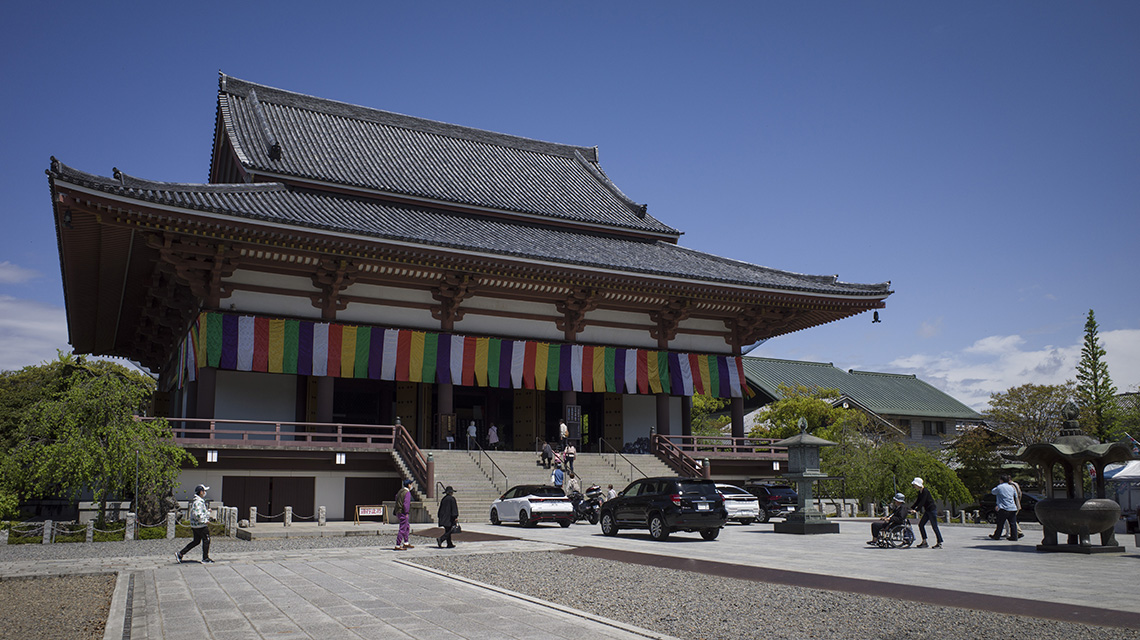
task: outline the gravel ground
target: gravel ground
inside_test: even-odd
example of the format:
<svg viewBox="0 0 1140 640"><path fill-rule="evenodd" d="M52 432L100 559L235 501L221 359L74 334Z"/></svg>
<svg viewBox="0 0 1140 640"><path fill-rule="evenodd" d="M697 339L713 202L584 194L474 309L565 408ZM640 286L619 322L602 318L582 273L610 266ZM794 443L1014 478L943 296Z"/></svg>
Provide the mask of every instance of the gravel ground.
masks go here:
<svg viewBox="0 0 1140 640"><path fill-rule="evenodd" d="M1020 636L1043 640L1140 639L1140 631L1092 626L906 602L877 597L724 578L550 552L437 556L414 559L416 563L687 640L722 639L876 638L889 639ZM26 639L101 638L115 583L114 575L0 581L0 636ZM171 555L189 539L84 544L0 545L0 562L24 560ZM286 551L315 548L389 547L395 543L392 535L272 539L253 542L214 537L210 554L221 559L230 551Z"/></svg>
<svg viewBox="0 0 1140 640"><path fill-rule="evenodd" d="M0 637L33 640L97 640L102 639L117 576L109 574L98 576L86 576L8 580L0 580Z"/></svg>
<svg viewBox="0 0 1140 640"><path fill-rule="evenodd" d="M1025 637L1043 640L1140 639L1140 631L1084 625L900 601L887 598L739 580L549 552L524 553L415 558L416 563L687 640L726 639L877 638L883 639Z"/></svg>

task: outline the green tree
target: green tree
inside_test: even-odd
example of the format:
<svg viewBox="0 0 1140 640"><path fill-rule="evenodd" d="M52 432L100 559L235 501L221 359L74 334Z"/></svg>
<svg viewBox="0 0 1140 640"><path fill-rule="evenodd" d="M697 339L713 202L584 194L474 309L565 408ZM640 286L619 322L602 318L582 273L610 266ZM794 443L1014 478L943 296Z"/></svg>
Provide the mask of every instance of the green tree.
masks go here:
<svg viewBox="0 0 1140 640"><path fill-rule="evenodd" d="M956 465L958 475L969 492L978 499L990 490L1003 467L1003 462L997 450L999 436L982 427L976 427L967 430L958 437L949 449L951 455Z"/></svg>
<svg viewBox="0 0 1140 640"><path fill-rule="evenodd" d="M690 413L692 434L702 436L723 436L723 426L732 420L730 416L715 416L732 402L728 400L700 394L693 394L692 399L692 408Z"/></svg>
<svg viewBox="0 0 1140 640"><path fill-rule="evenodd" d="M1052 442L1057 437L1064 419L1061 413L1062 407L1073 397L1073 383L1069 381L1062 385L1046 385L1026 384L1011 388L1006 391L991 394L989 406L983 415L992 428L1022 445L1044 442Z"/></svg>
<svg viewBox="0 0 1140 640"><path fill-rule="evenodd" d="M134 417L144 413L154 389L154 382L148 377L114 363L61 357L60 362L43 365L59 374L58 390L28 407L16 426L0 477L7 492L22 497L60 496L75 500L89 489L100 503L110 497L134 497L136 481L141 494L164 495L175 485L181 465L195 459L174 443L169 424L163 419L140 421Z"/></svg>
<svg viewBox="0 0 1140 640"><path fill-rule="evenodd" d="M831 404L841 395L834 389L780 386L781 398L770 404L760 423L749 433L754 437L789 437L799 432L798 421L801 416L807 420L808 431L819 437L835 442L836 446L824 448L821 455L821 470L830 476L843 478L842 484L838 481L827 482L823 488L828 495L837 496L842 492L865 502L881 500L899 491L908 490L911 481L915 476L923 477L935 497L961 504L969 501L969 492L949 467L933 453L923 447L908 447L904 442L890 440L892 429L856 409Z"/></svg>
<svg viewBox="0 0 1140 640"><path fill-rule="evenodd" d="M1104 442L1109 441L1117 420L1115 399L1116 389L1112 383L1105 357L1106 353L1098 338L1098 325L1095 319L1094 311L1090 309L1087 317L1080 361L1077 367L1076 403L1081 409L1080 422L1085 431Z"/></svg>

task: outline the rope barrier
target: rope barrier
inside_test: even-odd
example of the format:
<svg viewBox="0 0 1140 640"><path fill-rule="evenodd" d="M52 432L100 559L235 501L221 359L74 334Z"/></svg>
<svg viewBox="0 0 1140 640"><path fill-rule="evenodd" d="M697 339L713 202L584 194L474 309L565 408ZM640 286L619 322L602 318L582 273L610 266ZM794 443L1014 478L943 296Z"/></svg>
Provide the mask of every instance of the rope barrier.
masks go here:
<svg viewBox="0 0 1140 640"><path fill-rule="evenodd" d="M301 516L294 513L293 516L294 519L307 520L312 520L316 518L315 514L311 516Z"/></svg>

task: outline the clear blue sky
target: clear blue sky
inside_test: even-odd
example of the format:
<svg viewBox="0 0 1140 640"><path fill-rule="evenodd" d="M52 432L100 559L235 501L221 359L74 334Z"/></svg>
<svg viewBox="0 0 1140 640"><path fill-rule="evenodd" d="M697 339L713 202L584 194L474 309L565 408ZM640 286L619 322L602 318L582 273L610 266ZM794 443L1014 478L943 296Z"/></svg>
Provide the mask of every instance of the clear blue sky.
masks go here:
<svg viewBox="0 0 1140 640"><path fill-rule="evenodd" d="M154 180L205 182L214 132L217 73L337 100L543 140L599 147L602 166L620 187L662 221L685 231L682 245L801 274L837 274L847 282L891 282L895 291L878 325L863 316L769 341L752 355L829 362L841 367L916 374L974 407L983 407L990 393L1028 382L1053 383L1074 377L1086 312L1095 308L1114 381L1123 392L1140 382L1140 2L628 2L612 3L494 2L278 3L7 3L0 21L0 68L3 80L0 265L0 371L46 360L66 344L58 257L45 172L51 155L84 171L110 176L113 167Z"/></svg>

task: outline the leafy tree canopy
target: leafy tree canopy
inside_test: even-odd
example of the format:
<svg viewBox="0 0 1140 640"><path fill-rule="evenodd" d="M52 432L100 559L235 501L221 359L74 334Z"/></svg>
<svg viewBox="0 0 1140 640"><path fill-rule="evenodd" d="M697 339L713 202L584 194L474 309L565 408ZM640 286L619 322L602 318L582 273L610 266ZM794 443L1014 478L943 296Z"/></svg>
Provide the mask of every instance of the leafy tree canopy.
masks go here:
<svg viewBox="0 0 1140 640"><path fill-rule="evenodd" d="M692 431L693 435L712 436L722 435L722 427L732 419L728 416L715 416L732 402L728 400L700 394L693 394L692 399L692 409L690 414Z"/></svg>
<svg viewBox="0 0 1140 640"><path fill-rule="evenodd" d="M1064 419L1061 412L1064 404L1072 399L1075 385L1070 381L1062 385L1045 385L1027 384L1011 388L1006 391L991 394L989 406L983 415L991 427L1023 445L1044 442L1052 442L1057 437Z"/></svg>
<svg viewBox="0 0 1140 640"><path fill-rule="evenodd" d="M76 500L89 489L97 502L109 497L133 497L136 479L141 492L163 494L175 485L181 464L194 459L173 441L169 425L164 419L142 422L133 417L144 413L154 389L153 379L114 363L61 356L57 362L41 365L42 371L22 370L15 377L44 381L45 392L38 397L21 384L14 385L23 400L33 403L22 407L23 415L14 419L15 427L9 432L0 477L1 491L24 498L58 495ZM0 399L6 408L17 405L13 397Z"/></svg>

